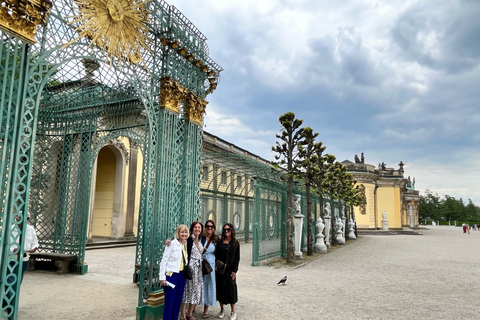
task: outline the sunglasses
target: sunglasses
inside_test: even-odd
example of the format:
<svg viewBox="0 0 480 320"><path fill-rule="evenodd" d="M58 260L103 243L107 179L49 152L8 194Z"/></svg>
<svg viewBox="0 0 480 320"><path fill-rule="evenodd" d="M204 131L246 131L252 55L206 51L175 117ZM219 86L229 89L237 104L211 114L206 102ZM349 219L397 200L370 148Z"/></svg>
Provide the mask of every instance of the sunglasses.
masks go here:
<svg viewBox="0 0 480 320"><path fill-rule="evenodd" d="M231 228L224 228L223 231L226 232L230 232L231 230Z"/></svg>
<svg viewBox="0 0 480 320"><path fill-rule="evenodd" d="M214 226L212 225L206 225L205 228L214 228Z"/></svg>

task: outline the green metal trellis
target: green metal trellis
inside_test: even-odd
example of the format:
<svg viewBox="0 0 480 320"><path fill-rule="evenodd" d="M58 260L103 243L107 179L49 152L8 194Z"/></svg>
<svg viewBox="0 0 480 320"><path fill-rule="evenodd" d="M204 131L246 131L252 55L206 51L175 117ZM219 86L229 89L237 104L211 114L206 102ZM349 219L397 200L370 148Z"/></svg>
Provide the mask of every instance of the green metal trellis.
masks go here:
<svg viewBox="0 0 480 320"><path fill-rule="evenodd" d="M45 26L38 29L34 43L30 44L11 35L12 30L0 31L1 58L0 166L2 181L0 196L3 204L0 217L1 245L1 271L2 280L1 297L5 302L4 310L11 314L0 313L0 318L11 317L16 318L20 285L19 281L22 247L16 252L11 248L22 243L27 209L29 210L40 241L40 251L70 254L78 256L70 271L83 274L87 269L84 259L94 164L100 149L118 136L128 139L142 151L143 162L136 262L139 267L133 271L139 283L138 317L160 318L161 308L148 308L145 301L153 293L160 290L156 269L161 258L163 240L172 234L177 224L188 222L198 215L199 200L200 158L202 139L202 111L198 103L214 90L222 70L209 56L206 39L196 27L174 7L163 1L156 1L145 4L149 11L148 36L151 40L150 51L140 50L144 64L120 63L117 58L106 59L106 53L85 38L76 39L78 23L72 20L77 13L78 4L71 0L53 1ZM178 100L178 109L172 109L160 98L166 93L161 87L166 78L182 90L169 90L168 94ZM23 4L14 3L11 11L1 9L1 19L14 19L13 13ZM188 50L188 56L176 47ZM18 214L20 221L13 219Z"/></svg>

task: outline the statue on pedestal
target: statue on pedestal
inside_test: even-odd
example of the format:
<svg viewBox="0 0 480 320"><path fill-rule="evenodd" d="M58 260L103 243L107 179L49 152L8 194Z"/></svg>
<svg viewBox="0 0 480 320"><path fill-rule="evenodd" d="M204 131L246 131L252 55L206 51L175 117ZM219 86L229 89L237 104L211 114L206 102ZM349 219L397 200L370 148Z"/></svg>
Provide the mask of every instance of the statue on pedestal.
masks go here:
<svg viewBox="0 0 480 320"><path fill-rule="evenodd" d="M345 244L345 240L343 236L343 225L342 221L340 217L338 217L336 223L336 240L338 244Z"/></svg>
<svg viewBox="0 0 480 320"><path fill-rule="evenodd" d="M325 226L323 222L321 217L318 217L316 225L317 229L317 233L318 232L316 236L317 240L315 245L314 248L316 252L320 252L325 253L327 252L327 247L324 242L325 235L324 237L323 232Z"/></svg>

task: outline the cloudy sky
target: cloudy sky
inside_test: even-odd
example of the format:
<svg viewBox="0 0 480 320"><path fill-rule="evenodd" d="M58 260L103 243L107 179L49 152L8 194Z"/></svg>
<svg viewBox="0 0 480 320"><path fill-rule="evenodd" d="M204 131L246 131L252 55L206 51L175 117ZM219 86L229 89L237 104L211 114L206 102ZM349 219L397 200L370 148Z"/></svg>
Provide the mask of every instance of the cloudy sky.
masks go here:
<svg viewBox="0 0 480 320"><path fill-rule="evenodd" d="M169 0L197 26L207 38L211 58L224 68L218 89L209 97L205 130L269 160L273 159L271 148L280 129L278 118L283 112L292 111L319 135L319 139L338 160L354 160L354 155L364 152L365 162L377 166L381 161L397 170L399 161L405 162L405 176L416 177L416 189L422 193L428 188L442 197L446 194L480 204L480 2L476 0L379 1L361 0L330 1L314 0Z"/></svg>

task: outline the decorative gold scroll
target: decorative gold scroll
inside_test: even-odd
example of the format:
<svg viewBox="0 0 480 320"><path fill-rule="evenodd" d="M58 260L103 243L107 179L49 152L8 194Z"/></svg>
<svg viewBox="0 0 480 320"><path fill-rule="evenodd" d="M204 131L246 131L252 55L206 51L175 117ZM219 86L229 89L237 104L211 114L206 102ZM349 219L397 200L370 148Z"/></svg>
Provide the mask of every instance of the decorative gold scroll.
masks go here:
<svg viewBox="0 0 480 320"><path fill-rule="evenodd" d="M0 28L29 43L35 43L35 38L36 30L38 25L45 25L52 3L50 0L0 0Z"/></svg>
<svg viewBox="0 0 480 320"><path fill-rule="evenodd" d="M180 85L180 84L174 81L168 76L160 79L161 84L160 91L160 107L171 111L177 114L181 113L180 112L180 105L181 101L185 99L185 96L188 90Z"/></svg>
<svg viewBox="0 0 480 320"><path fill-rule="evenodd" d="M187 94L186 105L185 115L186 119L198 125L202 125L203 121L203 117L205 113L206 106L208 103L208 101L202 99L191 92Z"/></svg>

